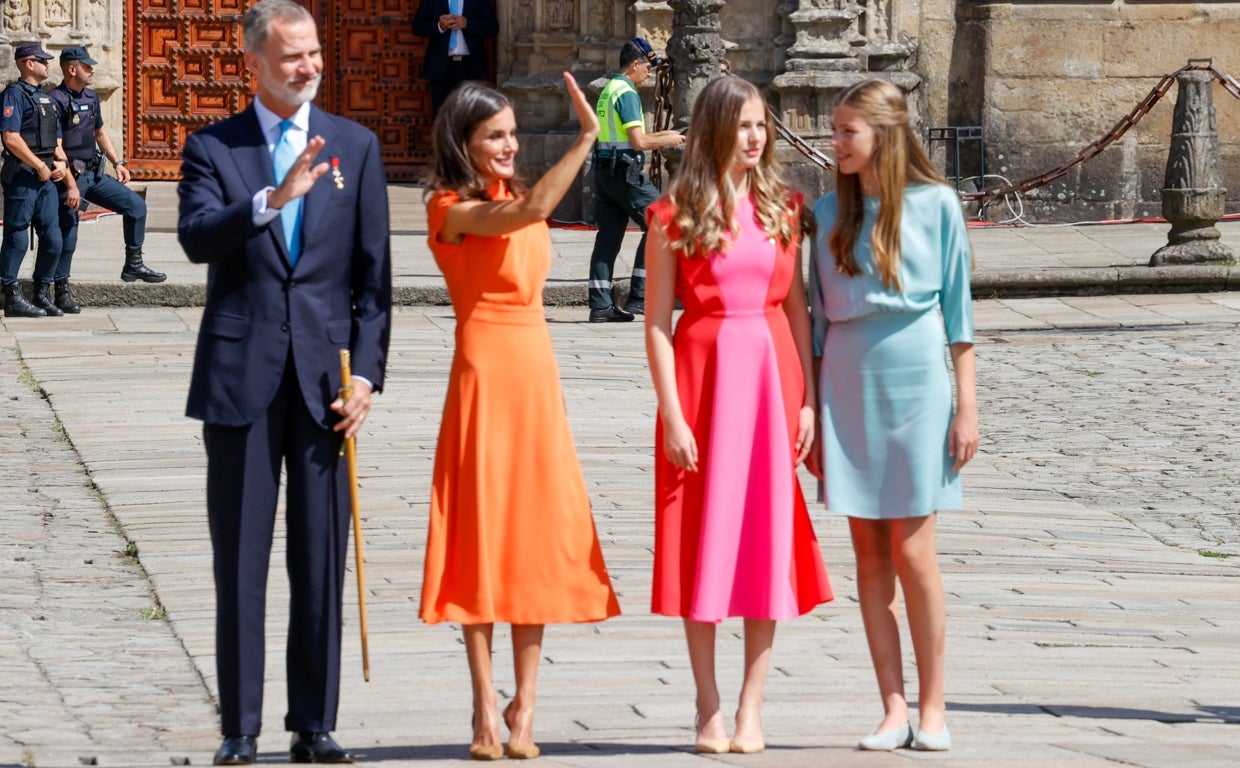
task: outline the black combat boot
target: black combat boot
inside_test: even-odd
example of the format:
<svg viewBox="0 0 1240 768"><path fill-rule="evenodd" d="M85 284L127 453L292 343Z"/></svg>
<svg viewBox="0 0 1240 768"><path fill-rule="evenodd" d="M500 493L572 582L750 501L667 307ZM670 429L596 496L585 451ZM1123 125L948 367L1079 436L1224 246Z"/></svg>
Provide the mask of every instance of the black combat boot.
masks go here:
<svg viewBox="0 0 1240 768"><path fill-rule="evenodd" d="M46 315L45 311L28 301L21 289L20 282L3 286L5 317L42 317Z"/></svg>
<svg viewBox="0 0 1240 768"><path fill-rule="evenodd" d="M126 282L133 282L140 280L150 283L159 283L166 280L166 274L154 271L143 264L142 249L132 250L126 249L125 263L121 275L121 279Z"/></svg>
<svg viewBox="0 0 1240 768"><path fill-rule="evenodd" d="M81 307L76 301L71 289L68 279L55 281L55 306L65 313L72 314L77 314L81 312Z"/></svg>
<svg viewBox="0 0 1240 768"><path fill-rule="evenodd" d="M64 312L56 305L52 298L51 294L52 284L48 283L36 282L34 286L33 297L33 302L35 306L43 310L47 316L57 317L63 316Z"/></svg>

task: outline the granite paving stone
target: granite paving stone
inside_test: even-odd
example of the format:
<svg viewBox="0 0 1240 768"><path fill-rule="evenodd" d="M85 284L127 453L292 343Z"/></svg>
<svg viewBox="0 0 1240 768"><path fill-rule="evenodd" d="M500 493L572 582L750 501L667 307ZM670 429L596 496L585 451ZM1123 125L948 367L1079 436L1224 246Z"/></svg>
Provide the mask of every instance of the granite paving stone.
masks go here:
<svg viewBox="0 0 1240 768"><path fill-rule="evenodd" d="M778 628L765 710L766 754L703 757L692 754L692 684L680 623L648 613L653 519L650 463L655 404L639 326L589 326L580 307L548 307L567 405L604 548L625 614L606 623L547 629L537 726L545 766L897 766L924 759L944 766L1080 768L1232 765L1240 742L1240 672L1233 653L1240 626L1240 490L1236 486L1240 301L1235 293L977 300L982 451L965 475L965 509L941 514L939 539L949 612L947 696L956 749L946 754L861 754L853 746L881 717L855 597L852 554L844 521L810 504L838 599ZM0 546L0 765L36 766L208 764L218 740L214 701L213 596L202 492L201 426L182 415L200 309L149 307L87 309L64 322L0 319L0 484L8 525ZM337 736L367 761L398 767L460 765L469 736L469 691L459 628L421 625L417 613L431 465L452 347L453 314L444 306L398 308L387 386L360 441L372 682L361 681L355 587L346 588L343 695ZM1159 240L1156 224L1136 233L977 230L973 243L990 268L1027 269L1030 252L1045 269L1132 264L1137 241ZM282 652L287 604L283 533L278 529L269 586L268 681L260 750L263 763L286 760ZM743 646L739 622L728 622L719 631L719 679L727 710L738 692ZM150 263L183 283L201 278L197 268L160 255L173 236L156 232ZM502 700L513 693L507 628L498 629L495 676ZM555 237L561 270L580 266L589 236ZM397 274L428 274L406 235ZM143 619L157 605L168 618ZM1220 226L1233 239L1240 224Z"/></svg>

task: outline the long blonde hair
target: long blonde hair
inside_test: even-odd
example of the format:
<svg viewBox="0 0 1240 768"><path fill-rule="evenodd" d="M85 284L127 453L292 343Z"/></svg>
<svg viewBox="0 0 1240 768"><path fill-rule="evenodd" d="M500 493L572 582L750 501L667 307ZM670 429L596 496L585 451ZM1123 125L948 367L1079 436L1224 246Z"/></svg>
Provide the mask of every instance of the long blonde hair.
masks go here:
<svg viewBox="0 0 1240 768"><path fill-rule="evenodd" d="M740 230L733 218L736 203L734 190L729 178L738 139L737 129L743 104L756 97L765 112L766 104L759 90L752 83L728 74L709 81L695 101L683 159L670 186L669 195L674 209L675 239L670 243L673 251L695 257L722 250L729 236L735 237ZM748 172L748 187L754 201L755 216L762 229L786 248L799 236L799 217L790 216L790 196L775 156L775 136L773 124L768 121L766 127L767 139L759 164Z"/></svg>
<svg viewBox="0 0 1240 768"><path fill-rule="evenodd" d="M910 122L907 100L899 88L885 80L869 79L848 88L837 99L837 106L844 105L855 111L876 133L876 147L872 160L876 173L880 208L871 238L874 260L884 286L890 290L898 290L901 255L900 230L904 189L912 182L947 183L941 173L935 168L914 134ZM862 194L859 174L845 174L836 169L835 180L838 214L828 240L838 271L849 276L861 275L854 251L861 229L863 218Z"/></svg>

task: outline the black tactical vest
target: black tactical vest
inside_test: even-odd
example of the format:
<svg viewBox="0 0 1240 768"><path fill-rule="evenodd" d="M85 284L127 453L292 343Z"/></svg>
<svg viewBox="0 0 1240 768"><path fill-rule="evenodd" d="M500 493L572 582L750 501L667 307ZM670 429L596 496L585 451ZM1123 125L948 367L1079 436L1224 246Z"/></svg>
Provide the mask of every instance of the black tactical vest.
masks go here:
<svg viewBox="0 0 1240 768"><path fill-rule="evenodd" d="M99 102L96 94L91 88L84 88L81 94L75 97L63 83L48 94L55 100L60 112L61 138L66 155L72 160L93 161L97 150L95 135L96 120L99 108Z"/></svg>
<svg viewBox="0 0 1240 768"><path fill-rule="evenodd" d="M42 159L53 156L57 143L57 124L58 118L55 104L51 97L41 90L22 81L10 84L9 88L19 88L31 103L31 110L23 115L20 135L34 154Z"/></svg>

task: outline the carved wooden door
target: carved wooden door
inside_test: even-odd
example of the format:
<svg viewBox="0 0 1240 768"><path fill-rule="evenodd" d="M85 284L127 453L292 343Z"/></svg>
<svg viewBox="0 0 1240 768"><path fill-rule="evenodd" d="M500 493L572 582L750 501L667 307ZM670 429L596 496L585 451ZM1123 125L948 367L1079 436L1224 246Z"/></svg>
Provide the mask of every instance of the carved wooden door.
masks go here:
<svg viewBox="0 0 1240 768"><path fill-rule="evenodd" d="M412 34L411 21L418 0L334 0L321 3L325 12L318 16L325 52L324 81L319 100L329 111L353 119L374 131L379 139L389 181L412 181L430 160L431 144L431 107L428 87L419 75L425 41Z"/></svg>
<svg viewBox="0 0 1240 768"><path fill-rule="evenodd" d="M243 110L252 98L253 85L244 64L240 21L245 12L257 0L126 0L126 110L125 141L133 175L143 179L177 179L185 138L195 130ZM412 35L410 22L419 0L302 0L316 17L324 47L324 78L316 103L327 111L354 119L378 134L390 181L412 181L430 159L430 99L426 83L419 76L425 41Z"/></svg>
<svg viewBox="0 0 1240 768"><path fill-rule="evenodd" d="M181 148L186 137L197 129L246 108L251 97L248 74L244 65L240 18L253 0L126 0L125 75L125 143L132 173L140 179L176 179L179 173Z"/></svg>

